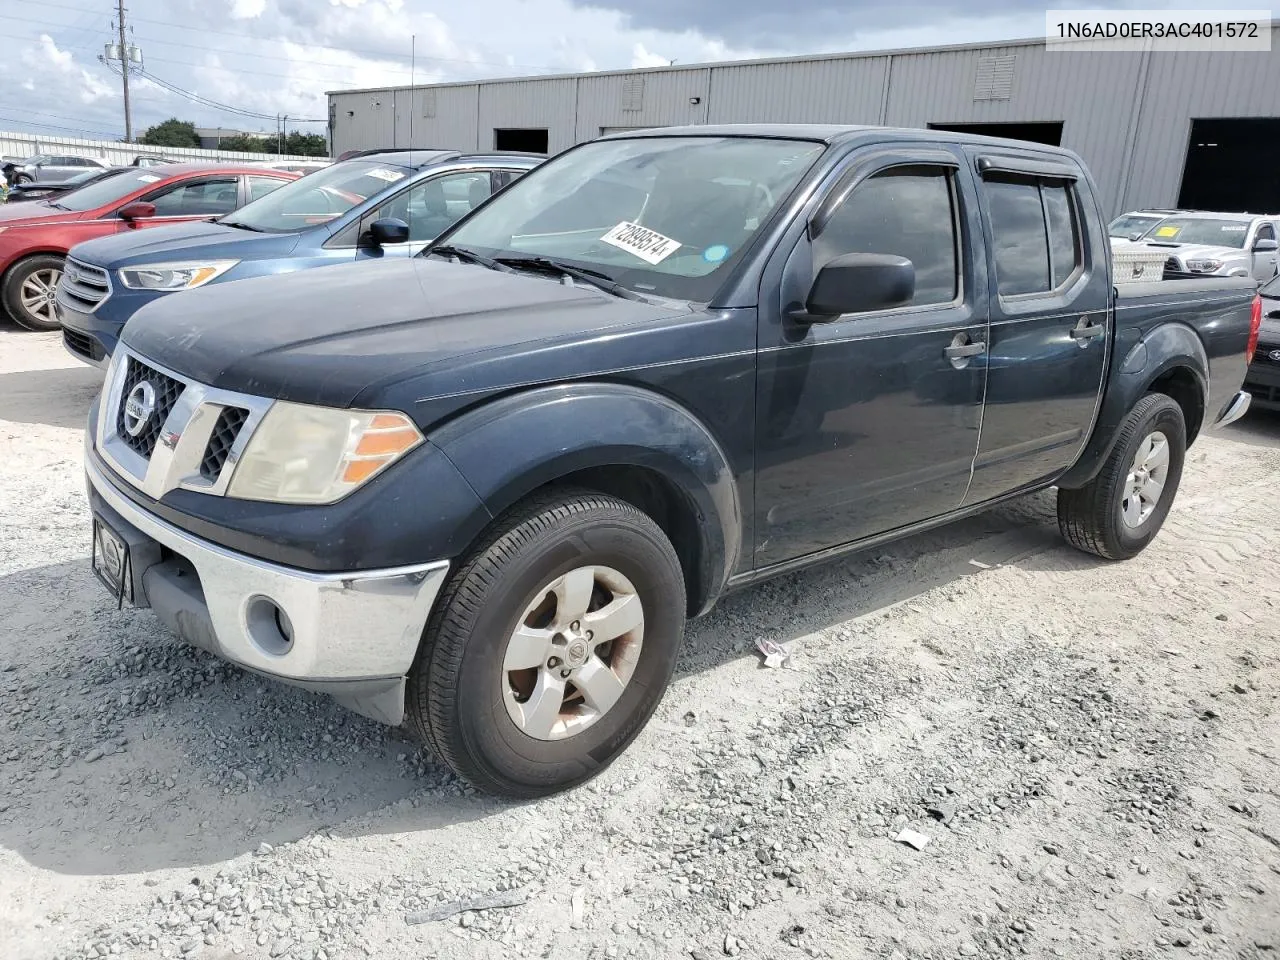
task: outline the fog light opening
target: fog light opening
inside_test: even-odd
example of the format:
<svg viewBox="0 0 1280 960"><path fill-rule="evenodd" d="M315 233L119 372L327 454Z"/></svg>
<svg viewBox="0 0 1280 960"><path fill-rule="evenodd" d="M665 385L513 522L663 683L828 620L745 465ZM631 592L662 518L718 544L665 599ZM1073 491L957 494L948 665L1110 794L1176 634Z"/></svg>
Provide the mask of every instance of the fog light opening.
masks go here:
<svg viewBox="0 0 1280 960"><path fill-rule="evenodd" d="M246 606L246 627L251 640L265 654L278 657L286 655L292 647L294 635L292 622L283 609L271 599L261 595L250 598Z"/></svg>

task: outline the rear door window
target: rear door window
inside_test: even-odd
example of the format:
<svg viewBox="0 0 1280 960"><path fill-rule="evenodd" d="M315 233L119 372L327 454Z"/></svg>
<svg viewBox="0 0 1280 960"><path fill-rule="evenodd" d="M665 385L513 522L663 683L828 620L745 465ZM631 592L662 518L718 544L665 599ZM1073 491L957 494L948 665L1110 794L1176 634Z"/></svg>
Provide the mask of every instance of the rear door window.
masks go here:
<svg viewBox="0 0 1280 960"><path fill-rule="evenodd" d="M237 206L237 180L224 179L184 182L144 198L156 207L156 217L173 216L214 216L233 212Z"/></svg>
<svg viewBox="0 0 1280 960"><path fill-rule="evenodd" d="M247 180L248 196L248 203L256 200L270 193L284 185L288 181L277 178L257 176L249 176Z"/></svg>
<svg viewBox="0 0 1280 960"><path fill-rule="evenodd" d="M988 176L983 183L992 230L992 242L998 291L1001 296L1047 294L1064 286L1082 263L1079 229L1070 185L1062 181L1048 181L1013 175Z"/></svg>

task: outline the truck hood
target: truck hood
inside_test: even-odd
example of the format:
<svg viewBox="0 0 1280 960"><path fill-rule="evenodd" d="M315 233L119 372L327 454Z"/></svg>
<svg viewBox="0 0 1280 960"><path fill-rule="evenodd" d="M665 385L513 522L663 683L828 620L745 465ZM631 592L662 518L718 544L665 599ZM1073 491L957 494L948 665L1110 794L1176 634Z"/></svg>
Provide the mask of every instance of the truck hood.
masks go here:
<svg viewBox="0 0 1280 960"><path fill-rule="evenodd" d="M124 327L122 342L141 356L207 385L277 399L344 407L375 385L393 385L411 377L427 385L414 401L466 390L502 387L500 370L489 369L486 383L469 383L461 359L483 353L527 357L534 343L541 352L558 342L571 344L594 332L599 333L688 313L688 305L655 304L619 299L585 284L569 285L549 276L495 272L479 266L415 257L336 265L324 269L217 284L163 298L142 307Z"/></svg>
<svg viewBox="0 0 1280 960"><path fill-rule="evenodd" d="M1205 244L1180 244L1164 242L1148 242L1143 244L1150 249L1163 251L1172 256L1176 256L1184 262L1189 259L1208 259L1235 260L1248 259L1249 252L1239 248Z"/></svg>
<svg viewBox="0 0 1280 960"><path fill-rule="evenodd" d="M237 229L214 222L198 221L168 226L128 231L91 240L77 246L75 256L84 262L109 269L148 263L170 262L204 258L229 259L263 259L286 256L296 247L300 234L265 234Z"/></svg>

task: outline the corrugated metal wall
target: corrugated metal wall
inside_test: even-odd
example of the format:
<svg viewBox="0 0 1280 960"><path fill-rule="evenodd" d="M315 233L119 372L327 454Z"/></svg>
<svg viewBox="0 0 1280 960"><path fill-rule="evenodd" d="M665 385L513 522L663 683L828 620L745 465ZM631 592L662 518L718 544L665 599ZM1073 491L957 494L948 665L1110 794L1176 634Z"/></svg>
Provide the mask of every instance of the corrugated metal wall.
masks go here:
<svg viewBox="0 0 1280 960"><path fill-rule="evenodd" d="M1280 117L1280 28L1273 28L1273 50L1268 53L1054 53L1035 43L655 69L418 88L414 95L413 145L491 150L495 127L546 127L552 153L600 135L603 129L727 122L838 122L920 127L933 123L1063 122L1063 144L1084 156L1100 188L1105 212L1176 203L1193 117ZM333 93L335 151L378 145L409 146L407 90ZM428 96L434 109L422 109Z"/></svg>

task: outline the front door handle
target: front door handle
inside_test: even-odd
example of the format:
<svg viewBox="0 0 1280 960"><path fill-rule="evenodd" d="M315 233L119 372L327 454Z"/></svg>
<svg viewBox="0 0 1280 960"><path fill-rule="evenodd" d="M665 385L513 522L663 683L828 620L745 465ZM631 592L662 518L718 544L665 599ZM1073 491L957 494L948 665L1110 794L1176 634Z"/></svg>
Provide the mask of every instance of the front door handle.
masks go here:
<svg viewBox="0 0 1280 960"><path fill-rule="evenodd" d="M947 359L954 361L965 360L986 353L986 342L972 342L951 345L944 349L944 354Z"/></svg>
<svg viewBox="0 0 1280 960"><path fill-rule="evenodd" d="M1079 341L1086 340L1100 336L1105 333L1105 324L1101 323L1090 324L1087 318L1082 317L1076 326L1069 331L1071 337Z"/></svg>

